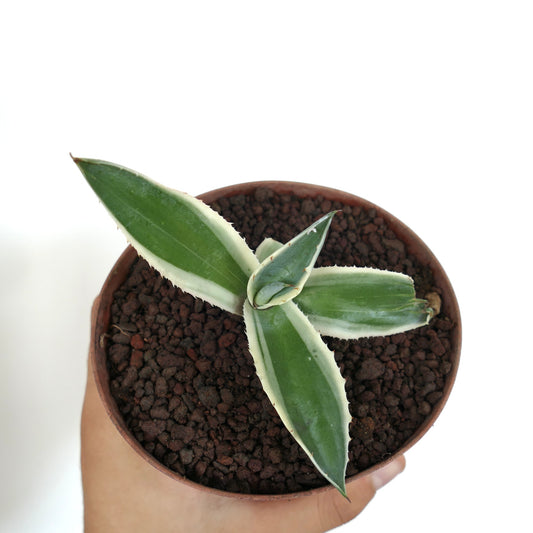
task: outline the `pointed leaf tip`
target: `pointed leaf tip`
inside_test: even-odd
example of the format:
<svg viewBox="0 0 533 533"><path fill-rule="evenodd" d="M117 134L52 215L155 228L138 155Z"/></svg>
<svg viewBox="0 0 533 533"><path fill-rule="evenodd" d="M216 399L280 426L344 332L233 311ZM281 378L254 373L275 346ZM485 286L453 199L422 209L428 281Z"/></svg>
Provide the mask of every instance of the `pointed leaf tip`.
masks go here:
<svg viewBox="0 0 533 533"><path fill-rule="evenodd" d="M311 273L313 267L325 241L326 235L336 211L332 211L315 222L287 243L266 257L250 279L247 290L248 298L255 308L262 309L285 303L298 295L301 291Z"/></svg>
<svg viewBox="0 0 533 533"><path fill-rule="evenodd" d="M100 160L73 158L83 176L124 233L127 239L148 262L175 285L195 296L236 314L241 313L249 277L258 265L258 261L243 239L227 221L201 201L189 195L166 188L136 172L115 164Z"/></svg>
<svg viewBox="0 0 533 533"><path fill-rule="evenodd" d="M348 454L350 414L345 389L345 382L335 361L334 356L304 315L293 302L263 310L254 309L247 300L244 306L244 316L251 354L254 359L256 370L265 391L288 430L304 450L323 476L345 496L345 477Z"/></svg>

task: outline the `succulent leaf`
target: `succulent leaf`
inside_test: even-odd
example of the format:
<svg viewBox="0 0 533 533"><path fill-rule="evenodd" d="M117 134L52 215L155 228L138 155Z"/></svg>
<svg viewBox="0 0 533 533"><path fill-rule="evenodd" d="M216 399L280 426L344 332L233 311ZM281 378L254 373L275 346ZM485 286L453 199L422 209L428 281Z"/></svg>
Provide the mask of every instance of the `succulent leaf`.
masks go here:
<svg viewBox="0 0 533 533"><path fill-rule="evenodd" d="M324 267L314 269L304 289L295 301L302 311L306 314L313 325L321 334L346 339L355 339L363 337L389 335L413 329L427 324L434 314L426 300L416 299L413 281L409 276L399 273L368 268L348 267Z"/></svg>
<svg viewBox="0 0 533 533"><path fill-rule="evenodd" d="M413 280L409 276L399 273L368 268L350 267L321 267L313 270L301 293L295 297L295 302L306 315L314 326L321 334L346 339L355 339L363 337L390 335L426 325L436 313L427 300L416 298ZM267 237L259 246L255 252L260 262L284 245L278 241Z"/></svg>
<svg viewBox="0 0 533 533"><path fill-rule="evenodd" d="M254 359L256 370L265 391L286 427L327 480L345 496L345 472L348 459L349 425L351 419L342 376L334 360L334 355L327 347L305 316L293 302L260 310L256 309L246 300L244 307L244 316L251 353Z"/></svg>
<svg viewBox="0 0 533 533"><path fill-rule="evenodd" d="M164 276L182 289L209 302L233 313L241 314L249 277L259 264L253 253L235 229L217 213L199 200L186 194L168 189L135 172L114 164L98 160L73 158L85 178L125 234L128 240L145 259Z"/></svg>
<svg viewBox="0 0 533 533"><path fill-rule="evenodd" d="M259 262L262 262L284 245L273 238L267 237L260 244L257 248L255 254Z"/></svg>
<svg viewBox="0 0 533 533"><path fill-rule="evenodd" d="M276 305L280 305L290 300L299 294L310 275L316 259L322 248L328 230L335 212L331 212L320 219L273 253L265 258L251 277L248 284L248 299L256 309L264 309Z"/></svg>

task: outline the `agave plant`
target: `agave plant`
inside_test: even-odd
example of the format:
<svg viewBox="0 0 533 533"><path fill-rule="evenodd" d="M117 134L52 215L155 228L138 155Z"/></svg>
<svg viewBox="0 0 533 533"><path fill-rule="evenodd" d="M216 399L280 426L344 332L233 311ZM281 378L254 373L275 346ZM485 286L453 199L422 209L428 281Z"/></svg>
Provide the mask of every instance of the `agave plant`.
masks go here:
<svg viewBox="0 0 533 533"><path fill-rule="evenodd" d="M232 313L243 316L251 354L262 386L287 429L305 451L320 473L346 497L345 473L348 460L349 426L351 419L343 379L332 353L320 335L349 339L397 333L427 324L434 313L427 301L416 298L412 279L400 273L357 267L333 267L313 268L322 247L335 212L328 213L285 244L268 238L253 252L231 224L201 201L189 195L166 188L135 172L114 164L98 160L73 158L85 178L140 255L165 277L184 291Z"/></svg>

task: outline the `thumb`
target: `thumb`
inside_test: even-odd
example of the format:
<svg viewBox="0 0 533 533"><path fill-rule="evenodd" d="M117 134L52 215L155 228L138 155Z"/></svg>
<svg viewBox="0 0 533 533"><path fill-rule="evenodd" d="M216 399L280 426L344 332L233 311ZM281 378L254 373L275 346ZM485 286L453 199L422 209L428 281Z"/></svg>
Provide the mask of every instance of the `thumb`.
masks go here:
<svg viewBox="0 0 533 533"><path fill-rule="evenodd" d="M366 506L374 496L376 491L402 472L405 466L405 460L402 455L395 459L380 469L347 485L348 500L336 491L332 490L286 502L277 502L254 508L255 526L254 532L261 533L274 530L278 533L323 533L348 522L357 516Z"/></svg>
<svg viewBox="0 0 533 533"><path fill-rule="evenodd" d="M358 515L366 506L374 496L377 490L381 488L388 483L404 470L405 466L405 460L404 456L400 456L376 471L347 485L347 491L348 501L335 491L330 491L322 495L321 501L317 504L318 522L320 529L315 530L322 532L335 528L350 521Z"/></svg>

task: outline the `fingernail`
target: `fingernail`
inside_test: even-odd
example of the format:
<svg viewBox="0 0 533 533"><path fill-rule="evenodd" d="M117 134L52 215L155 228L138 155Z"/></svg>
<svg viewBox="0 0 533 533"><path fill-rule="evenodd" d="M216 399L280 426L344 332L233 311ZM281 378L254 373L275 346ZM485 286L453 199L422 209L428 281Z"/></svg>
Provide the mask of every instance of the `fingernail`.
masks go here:
<svg viewBox="0 0 533 533"><path fill-rule="evenodd" d="M378 490L388 483L403 471L405 464L403 458L399 457L377 471L371 474L371 480L376 491Z"/></svg>

